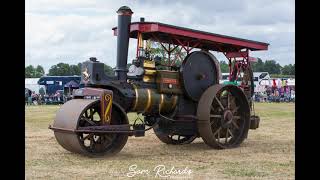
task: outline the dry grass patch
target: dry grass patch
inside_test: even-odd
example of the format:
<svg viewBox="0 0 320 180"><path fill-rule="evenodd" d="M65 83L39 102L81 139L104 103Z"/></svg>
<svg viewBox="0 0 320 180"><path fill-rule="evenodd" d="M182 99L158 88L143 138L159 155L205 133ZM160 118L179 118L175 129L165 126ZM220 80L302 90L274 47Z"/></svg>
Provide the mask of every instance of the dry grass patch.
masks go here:
<svg viewBox="0 0 320 180"><path fill-rule="evenodd" d="M136 164L139 170L146 169L152 171L155 166L162 164L169 168L173 166L178 169L183 169L187 167L192 170L191 178L196 179L294 179L294 166L295 160L294 156L295 150L294 146L295 120L294 104L290 103L285 103L281 104L275 103L255 103L256 112L261 118L260 129L249 131L249 136L239 148L224 150L217 150L211 149L199 138L189 145L177 146L164 144L158 140L152 131L148 131L145 137L130 137L126 145L122 151L114 157L106 158L90 158L68 152L61 147L56 141L52 131L48 129L48 125L52 123L59 106L28 106L25 110L26 132L25 136L26 146L26 158L25 163L26 179L127 179L128 167L131 165ZM133 179L149 179L154 176L140 175ZM132 122L135 115L130 113L129 117Z"/></svg>

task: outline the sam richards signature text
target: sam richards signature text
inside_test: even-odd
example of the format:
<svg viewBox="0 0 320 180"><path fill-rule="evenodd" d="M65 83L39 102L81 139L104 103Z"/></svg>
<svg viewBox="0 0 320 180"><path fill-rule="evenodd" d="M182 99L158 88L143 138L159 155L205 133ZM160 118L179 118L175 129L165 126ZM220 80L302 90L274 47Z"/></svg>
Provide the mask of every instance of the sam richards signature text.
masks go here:
<svg viewBox="0 0 320 180"><path fill-rule="evenodd" d="M135 164L129 166L129 171L127 174L128 177L132 177L141 175L145 175L150 176L154 175L154 177L166 178L174 176L182 176L187 177L191 175L192 174L192 170L187 167L186 167L183 169L178 169L173 166L169 168L168 168L164 165L158 165L154 167L152 171L151 171L147 169L138 169L138 166Z"/></svg>

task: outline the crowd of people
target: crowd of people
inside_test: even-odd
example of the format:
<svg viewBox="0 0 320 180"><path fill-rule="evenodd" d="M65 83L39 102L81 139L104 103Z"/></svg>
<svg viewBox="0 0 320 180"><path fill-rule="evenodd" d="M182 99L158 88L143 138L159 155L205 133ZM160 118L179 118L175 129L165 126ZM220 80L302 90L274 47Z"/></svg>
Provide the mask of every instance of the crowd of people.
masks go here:
<svg viewBox="0 0 320 180"><path fill-rule="evenodd" d="M253 96L253 100L256 102L295 102L295 86L290 85L289 87L287 80L283 80L280 82L276 83L275 79L273 79L273 82L271 86L269 85L258 85L258 87L256 87L255 92ZM56 93L48 95L48 94L35 93L35 91L32 91L26 88L25 95L25 104L28 105L54 104L61 104L65 102L71 98L65 96L62 90L58 91L56 91Z"/></svg>
<svg viewBox="0 0 320 180"><path fill-rule="evenodd" d="M34 105L51 104L62 104L64 101L64 97L63 93L58 91L54 94L49 94L51 95L45 94L35 93L35 91L31 91L26 89L25 96L25 105Z"/></svg>
<svg viewBox="0 0 320 180"><path fill-rule="evenodd" d="M281 83L276 83L275 79L273 79L273 82L271 86L265 85L261 85L256 89L258 89L255 93L253 99L257 102L295 102L295 86L289 86L287 80L282 80Z"/></svg>

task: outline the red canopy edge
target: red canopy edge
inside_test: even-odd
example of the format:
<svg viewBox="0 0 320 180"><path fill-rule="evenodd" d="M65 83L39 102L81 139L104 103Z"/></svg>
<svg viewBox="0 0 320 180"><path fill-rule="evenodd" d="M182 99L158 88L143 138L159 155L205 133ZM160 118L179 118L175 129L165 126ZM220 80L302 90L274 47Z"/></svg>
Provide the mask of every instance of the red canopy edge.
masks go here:
<svg viewBox="0 0 320 180"><path fill-rule="evenodd" d="M178 45L184 41L188 41L189 45L192 46L197 43L201 42L206 49L211 50L223 52L227 52L238 51L242 49L248 49L252 51L263 50L267 50L269 44L267 43L255 41L229 36L211 33L192 29L170 25L156 22L135 22L130 24L130 38L137 38L138 32L143 33L143 39L148 39L153 37L156 35L160 41L174 44ZM115 36L117 35L117 27L112 28ZM174 39L171 38L174 37Z"/></svg>

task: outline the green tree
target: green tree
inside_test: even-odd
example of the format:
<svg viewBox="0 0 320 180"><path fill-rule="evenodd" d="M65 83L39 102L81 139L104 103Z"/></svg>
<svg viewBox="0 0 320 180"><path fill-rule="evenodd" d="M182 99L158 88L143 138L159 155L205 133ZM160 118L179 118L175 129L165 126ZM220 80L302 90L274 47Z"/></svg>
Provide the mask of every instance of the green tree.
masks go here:
<svg viewBox="0 0 320 180"><path fill-rule="evenodd" d="M295 75L295 64L293 64L291 71L291 75Z"/></svg>
<svg viewBox="0 0 320 180"><path fill-rule="evenodd" d="M150 52L150 56L154 58L154 57L159 56L161 59L161 64L168 64L169 59L167 51L165 51L169 49L169 44L163 43L162 45L158 42L153 41L149 40L151 41L147 41L147 45ZM179 66L180 66L182 62L182 61L187 55L187 53L178 47L173 50L170 55L170 63L175 63L172 65ZM172 49L173 47L171 44L170 48Z"/></svg>
<svg viewBox="0 0 320 180"><path fill-rule="evenodd" d="M30 65L26 67L25 68L25 78L39 78L45 74L43 67L39 65L35 68L34 66Z"/></svg>
<svg viewBox="0 0 320 180"><path fill-rule="evenodd" d="M25 67L25 78L33 78L35 70L35 69L32 65L28 65L30 66Z"/></svg>
<svg viewBox="0 0 320 180"><path fill-rule="evenodd" d="M108 76L113 76L115 74L113 68L108 65L104 64L104 70L105 74L110 75Z"/></svg>
<svg viewBox="0 0 320 180"><path fill-rule="evenodd" d="M79 65L71 65L69 66L70 70L70 74L73 75L81 75L81 68L79 68Z"/></svg>
<svg viewBox="0 0 320 180"><path fill-rule="evenodd" d="M38 79L39 78L45 74L44 68L41 66L39 64L35 70L35 75Z"/></svg>
<svg viewBox="0 0 320 180"><path fill-rule="evenodd" d="M277 64L275 60L266 60L265 63L264 67L264 71L269 72L271 74L280 74L281 72L281 68L282 68L278 62Z"/></svg>
<svg viewBox="0 0 320 180"><path fill-rule="evenodd" d="M263 61L259 58L258 57L258 61L254 63L252 63L252 67L254 72L263 72L264 70L264 65L265 65Z"/></svg>
<svg viewBox="0 0 320 180"><path fill-rule="evenodd" d="M81 73L82 67L82 63L78 63L77 65L80 71L80 75Z"/></svg>
<svg viewBox="0 0 320 180"><path fill-rule="evenodd" d="M282 69L281 71L283 72L280 74L287 75L295 75L295 65L289 64L290 65L285 65Z"/></svg>
<svg viewBox="0 0 320 180"><path fill-rule="evenodd" d="M280 74L289 75L291 74L291 70L292 66L290 63L289 65L285 65L282 69L281 71L283 72Z"/></svg>
<svg viewBox="0 0 320 180"><path fill-rule="evenodd" d="M49 68L49 74L47 75L52 76L63 76L72 75L70 71L70 67L69 64L63 63L59 63L56 65L51 66L50 70Z"/></svg>
<svg viewBox="0 0 320 180"><path fill-rule="evenodd" d="M229 73L229 65L224 61L220 61L219 65L220 64L221 73Z"/></svg>

